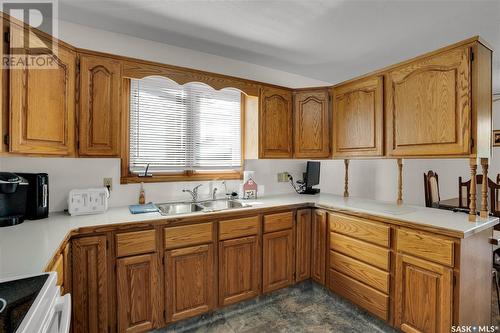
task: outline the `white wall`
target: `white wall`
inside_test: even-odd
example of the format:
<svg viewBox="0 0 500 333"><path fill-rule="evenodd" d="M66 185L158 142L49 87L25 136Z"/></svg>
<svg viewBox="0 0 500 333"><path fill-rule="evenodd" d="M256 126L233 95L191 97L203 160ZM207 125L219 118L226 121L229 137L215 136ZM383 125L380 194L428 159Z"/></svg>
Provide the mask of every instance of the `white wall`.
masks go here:
<svg viewBox="0 0 500 333"><path fill-rule="evenodd" d="M59 21L59 39L77 47L135 58L191 68L249 79L294 88L329 85L330 83L250 63L174 46L103 30L96 29L65 21Z"/></svg>

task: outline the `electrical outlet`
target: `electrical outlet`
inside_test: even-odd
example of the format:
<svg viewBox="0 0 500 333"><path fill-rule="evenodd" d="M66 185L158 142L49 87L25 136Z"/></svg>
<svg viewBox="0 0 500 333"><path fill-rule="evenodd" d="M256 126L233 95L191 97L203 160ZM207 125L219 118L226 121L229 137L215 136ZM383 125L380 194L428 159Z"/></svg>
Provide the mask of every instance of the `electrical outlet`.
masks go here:
<svg viewBox="0 0 500 333"><path fill-rule="evenodd" d="M290 181L288 179L289 173L285 171L283 172L281 172L277 174L278 178L278 182L286 182Z"/></svg>
<svg viewBox="0 0 500 333"><path fill-rule="evenodd" d="M103 186L108 188L108 191L111 192L112 190L112 178L103 178Z"/></svg>

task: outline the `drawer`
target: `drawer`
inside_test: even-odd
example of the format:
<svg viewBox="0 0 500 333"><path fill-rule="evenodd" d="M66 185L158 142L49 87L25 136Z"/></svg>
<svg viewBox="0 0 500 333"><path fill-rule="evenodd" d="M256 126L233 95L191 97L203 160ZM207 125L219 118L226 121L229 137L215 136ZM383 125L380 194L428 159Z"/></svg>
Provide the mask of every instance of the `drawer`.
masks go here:
<svg viewBox="0 0 500 333"><path fill-rule="evenodd" d="M390 241L390 226L370 221L366 219L338 214L329 213L329 222L330 230L338 233L347 235L351 237L359 239L385 247L390 247L389 239Z"/></svg>
<svg viewBox="0 0 500 333"><path fill-rule="evenodd" d="M397 250L399 251L452 267L454 266L454 244L451 240L428 234L406 229L397 229Z"/></svg>
<svg viewBox="0 0 500 333"><path fill-rule="evenodd" d="M362 241L339 234L332 232L330 234L330 249L348 256L359 260L384 270L389 270L390 256L390 251L387 249Z"/></svg>
<svg viewBox="0 0 500 333"><path fill-rule="evenodd" d="M241 218L237 219L221 221L219 223L219 240L223 240L230 239L259 234L259 216L253 216L251 217Z"/></svg>
<svg viewBox="0 0 500 333"><path fill-rule="evenodd" d="M280 213L268 215L264 215L264 233L272 232L287 229L293 228L293 212L286 212L284 213Z"/></svg>
<svg viewBox="0 0 500 333"><path fill-rule="evenodd" d="M176 227L164 228L164 241L165 249L170 249L213 242L213 223L211 222L210 223L206 223L196 224Z"/></svg>
<svg viewBox="0 0 500 333"><path fill-rule="evenodd" d="M387 294L389 293L389 284L390 274L387 272L357 260L336 252L330 250L330 268L334 269L367 285Z"/></svg>
<svg viewBox="0 0 500 333"><path fill-rule="evenodd" d="M118 257L127 256L146 253L155 252L156 250L156 232L153 228L153 230L149 230L139 231L124 233L117 234L115 237L116 245L116 256Z"/></svg>
<svg viewBox="0 0 500 333"><path fill-rule="evenodd" d="M389 296L359 282L343 274L330 269L328 274L329 278L328 285L331 290L336 293L365 309L384 320L388 320L388 314Z"/></svg>

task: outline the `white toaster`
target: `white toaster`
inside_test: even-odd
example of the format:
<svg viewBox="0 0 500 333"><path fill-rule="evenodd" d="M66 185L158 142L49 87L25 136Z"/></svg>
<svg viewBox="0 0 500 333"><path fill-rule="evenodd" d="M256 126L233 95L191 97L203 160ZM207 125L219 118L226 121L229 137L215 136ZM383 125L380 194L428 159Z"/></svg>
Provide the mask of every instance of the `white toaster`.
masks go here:
<svg viewBox="0 0 500 333"><path fill-rule="evenodd" d="M108 203L109 193L107 188L103 187L103 188L74 189L69 192L68 203L68 211L70 215L82 215L104 213L108 207Z"/></svg>

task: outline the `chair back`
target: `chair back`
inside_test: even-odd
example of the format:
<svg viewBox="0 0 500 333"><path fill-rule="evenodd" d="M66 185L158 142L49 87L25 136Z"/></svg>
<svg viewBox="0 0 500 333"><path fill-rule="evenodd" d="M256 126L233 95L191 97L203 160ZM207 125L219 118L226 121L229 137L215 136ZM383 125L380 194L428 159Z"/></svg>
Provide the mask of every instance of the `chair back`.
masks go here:
<svg viewBox="0 0 500 333"><path fill-rule="evenodd" d="M500 213L500 207L498 207L498 202L500 186L500 173L497 176L497 182L495 182L488 177L487 184L487 188L489 192L490 201L488 204L490 212L497 217ZM463 182L461 177L459 177L459 207L468 209L470 201L470 180ZM476 175L476 197L478 201L480 201L481 195L481 186L483 182L483 175L479 174L480 175Z"/></svg>
<svg viewBox="0 0 500 333"><path fill-rule="evenodd" d="M438 175L430 169L427 173L428 174L424 173L424 187L425 203L426 207L438 207L440 199Z"/></svg>
<svg viewBox="0 0 500 333"><path fill-rule="evenodd" d="M462 181L462 177L459 177L458 181L459 191L459 208L469 208L470 196L470 180L466 181Z"/></svg>

